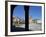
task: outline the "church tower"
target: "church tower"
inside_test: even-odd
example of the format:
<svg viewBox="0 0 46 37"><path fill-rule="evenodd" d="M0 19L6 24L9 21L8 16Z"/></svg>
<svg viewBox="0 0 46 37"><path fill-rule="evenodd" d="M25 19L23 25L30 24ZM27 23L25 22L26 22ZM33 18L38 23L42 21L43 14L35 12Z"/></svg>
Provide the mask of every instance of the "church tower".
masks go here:
<svg viewBox="0 0 46 37"><path fill-rule="evenodd" d="M32 24L32 16L29 16L29 24Z"/></svg>

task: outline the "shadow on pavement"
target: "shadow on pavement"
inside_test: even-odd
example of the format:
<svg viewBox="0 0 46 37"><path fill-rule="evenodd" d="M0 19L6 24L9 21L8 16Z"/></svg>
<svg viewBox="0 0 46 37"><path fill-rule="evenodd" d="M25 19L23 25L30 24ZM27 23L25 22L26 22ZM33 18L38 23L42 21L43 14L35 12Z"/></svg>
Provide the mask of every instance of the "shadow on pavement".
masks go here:
<svg viewBox="0 0 46 37"><path fill-rule="evenodd" d="M19 27L12 26L11 28L11 32L16 32L25 31L25 28ZM30 31L32 31L31 29Z"/></svg>

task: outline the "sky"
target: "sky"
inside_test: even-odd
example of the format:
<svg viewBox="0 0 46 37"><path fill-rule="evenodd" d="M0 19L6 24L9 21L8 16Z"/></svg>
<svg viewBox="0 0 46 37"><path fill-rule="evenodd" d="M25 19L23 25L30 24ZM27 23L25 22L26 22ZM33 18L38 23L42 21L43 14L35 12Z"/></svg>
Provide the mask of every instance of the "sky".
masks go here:
<svg viewBox="0 0 46 37"><path fill-rule="evenodd" d="M32 16L32 19L41 19L42 12L41 11L41 6L30 6L29 11L29 16ZM13 16L17 16L17 17L25 19L25 15L24 6L20 5L21 6L17 6L15 9L14 7Z"/></svg>

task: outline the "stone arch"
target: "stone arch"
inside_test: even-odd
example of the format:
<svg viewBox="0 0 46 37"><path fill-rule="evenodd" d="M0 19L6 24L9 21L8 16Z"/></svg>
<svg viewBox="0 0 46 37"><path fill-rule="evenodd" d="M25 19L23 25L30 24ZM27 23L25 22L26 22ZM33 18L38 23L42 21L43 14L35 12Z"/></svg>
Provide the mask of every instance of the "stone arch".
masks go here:
<svg viewBox="0 0 46 37"><path fill-rule="evenodd" d="M26 6L24 6L25 16L25 30L28 31L29 29L29 6L24 5ZM11 19L12 17L14 8L18 5L11 5ZM12 18L11 20L11 31L15 29L12 28L16 28L12 26Z"/></svg>

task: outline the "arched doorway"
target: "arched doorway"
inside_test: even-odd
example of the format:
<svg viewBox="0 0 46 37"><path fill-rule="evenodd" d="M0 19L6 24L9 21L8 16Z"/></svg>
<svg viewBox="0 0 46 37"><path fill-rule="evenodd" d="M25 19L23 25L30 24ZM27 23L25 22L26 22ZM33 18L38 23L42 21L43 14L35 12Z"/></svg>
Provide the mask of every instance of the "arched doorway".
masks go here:
<svg viewBox="0 0 46 37"><path fill-rule="evenodd" d="M25 17L25 30L23 31L29 31L29 6L24 5ZM13 28L15 28L12 24L13 21L12 20L13 18L12 17L14 8L18 7L16 6L18 5L11 5L11 32L12 30L15 31L15 29Z"/></svg>

